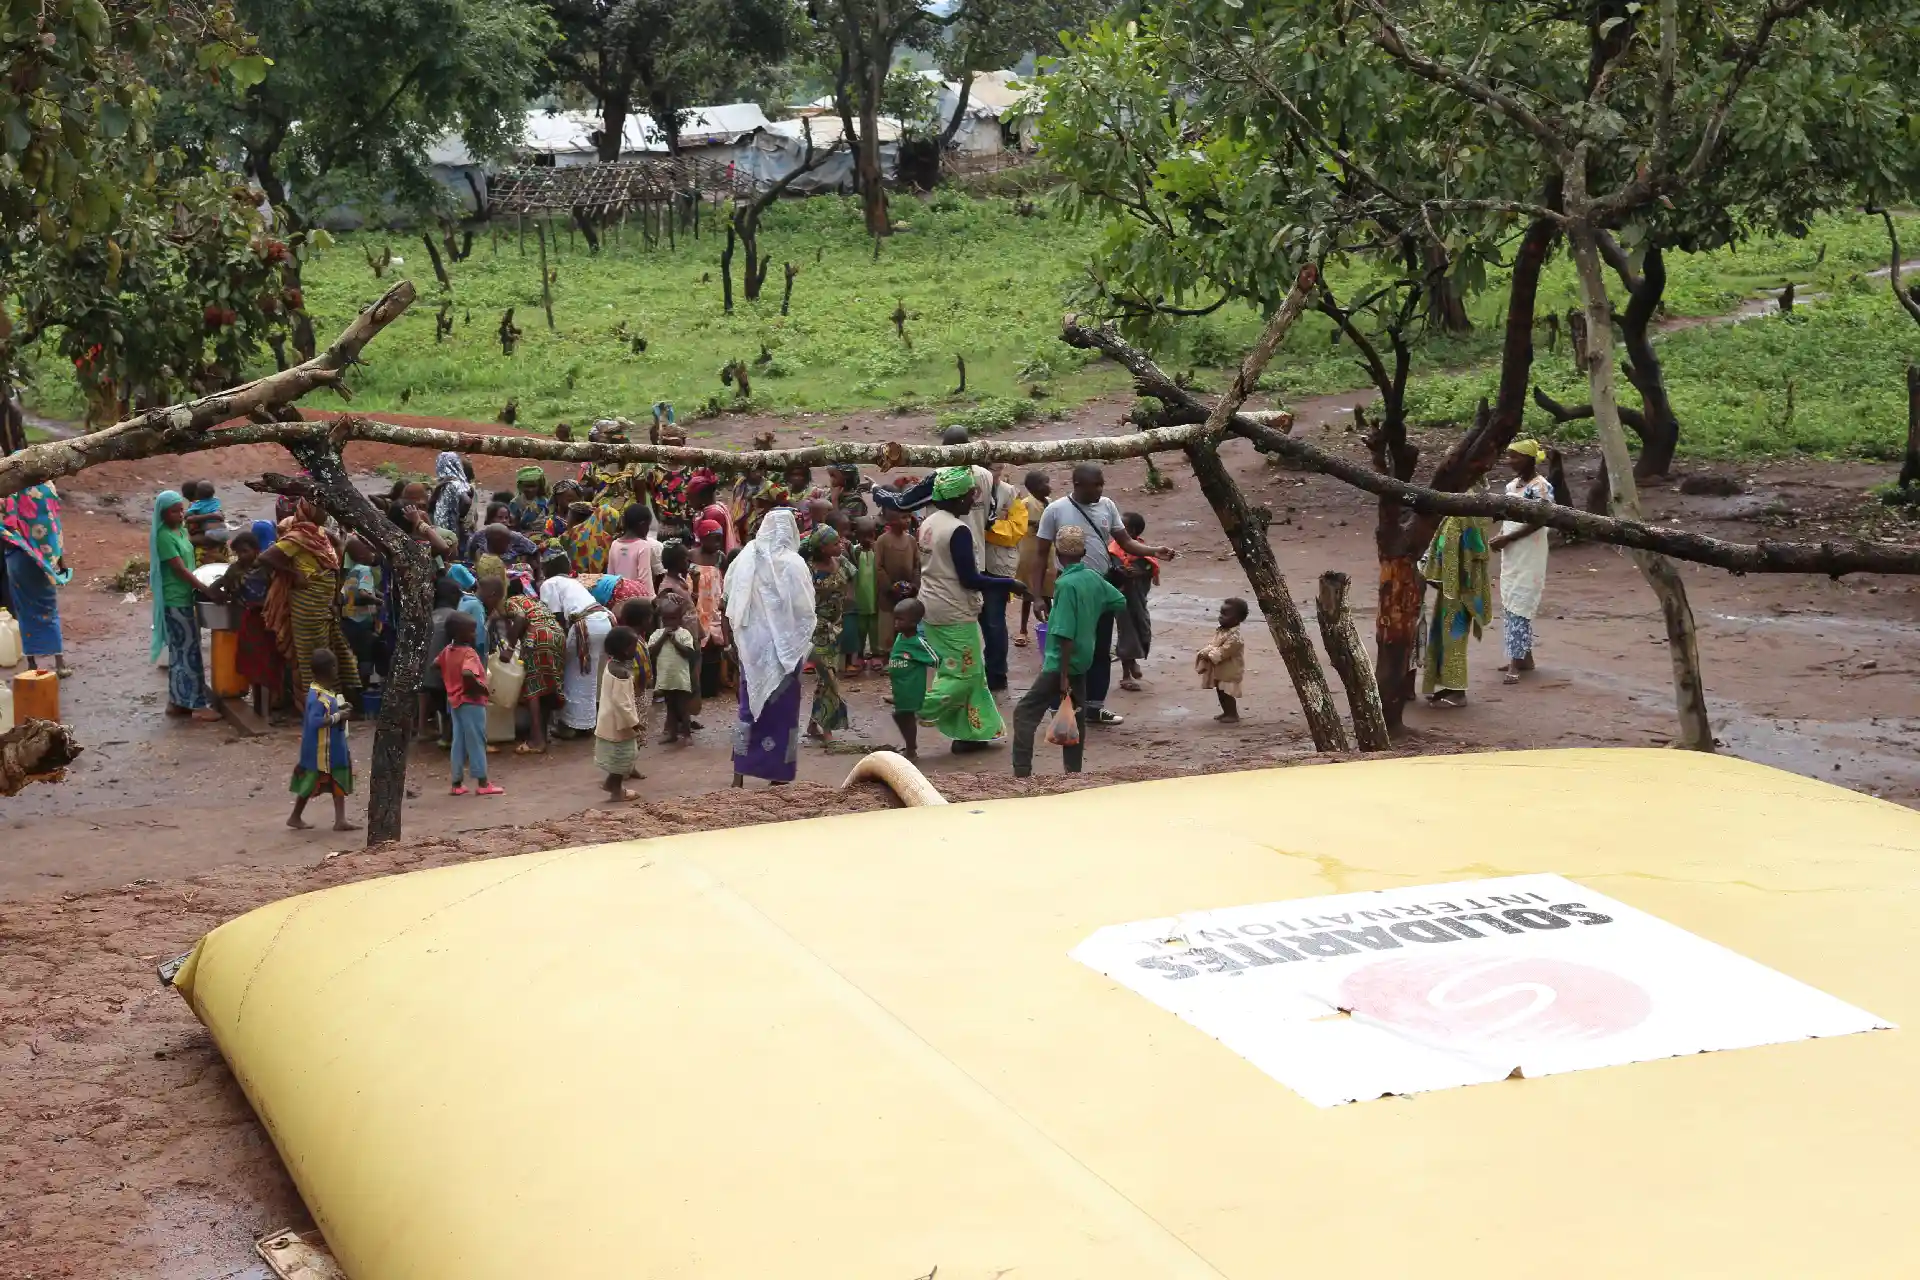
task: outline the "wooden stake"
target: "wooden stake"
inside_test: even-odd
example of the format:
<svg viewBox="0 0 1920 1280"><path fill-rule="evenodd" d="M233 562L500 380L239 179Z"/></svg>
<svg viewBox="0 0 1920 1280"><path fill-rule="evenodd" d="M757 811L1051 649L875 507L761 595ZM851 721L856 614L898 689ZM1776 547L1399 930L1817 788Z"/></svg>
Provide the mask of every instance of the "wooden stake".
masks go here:
<svg viewBox="0 0 1920 1280"><path fill-rule="evenodd" d="M1568 171L1566 204L1577 217L1566 230L1584 307L1586 359L1595 423L1612 488L1610 504L1613 516L1638 522L1641 516L1637 486L1616 400L1611 309L1593 227L1588 218L1584 174ZM1696 625L1683 580L1671 562L1657 553L1637 550L1630 555L1661 606L1668 639L1679 728L1674 744L1682 748L1711 753L1715 748L1698 649Z"/></svg>
<svg viewBox="0 0 1920 1280"><path fill-rule="evenodd" d="M396 579L399 616L396 620L396 644L374 737L369 771L367 845L400 839L408 753L415 722L415 701L407 692L417 687L427 664L426 644L431 621L433 565L424 548L380 511L354 486L337 447L329 440L290 444L289 451L308 473L301 477L269 476L248 486L265 492L294 493L313 498L332 518L376 547Z"/></svg>
<svg viewBox="0 0 1920 1280"><path fill-rule="evenodd" d="M539 240L542 299L547 323L550 331L554 330L554 322L552 310L551 283L548 264L546 226L543 222L538 228Z"/></svg>
<svg viewBox="0 0 1920 1280"><path fill-rule="evenodd" d="M1346 691L1357 740L1361 751L1380 751L1392 747L1374 669L1367 657L1347 605L1349 578L1345 573L1329 571L1320 576L1317 603L1317 622L1324 647Z"/></svg>

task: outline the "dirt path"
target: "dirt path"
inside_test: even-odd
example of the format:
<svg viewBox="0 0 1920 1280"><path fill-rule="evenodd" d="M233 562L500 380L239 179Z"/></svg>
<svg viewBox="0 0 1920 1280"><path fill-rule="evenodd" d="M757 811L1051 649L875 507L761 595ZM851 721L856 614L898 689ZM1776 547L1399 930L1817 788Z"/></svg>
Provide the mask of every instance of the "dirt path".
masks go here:
<svg viewBox="0 0 1920 1280"><path fill-rule="evenodd" d="M67 715L90 749L67 781L0 802L7 854L0 866L0 1202L0 1276L259 1277L247 1249L252 1233L298 1219L297 1199L224 1067L179 1001L153 983L152 965L224 919L289 893L388 871L557 845L797 817L880 802L816 787L714 793L727 779L725 707L713 708L692 748L643 751L645 806L600 810L586 746L568 743L546 758L497 757L506 798L451 800L435 786L445 758L428 748L413 758L424 797L409 804L403 847L323 861L339 838L284 828L293 733L243 741L221 726L180 725L161 716L164 679L146 664L148 602L84 585L144 551L150 494L188 477L149 463L97 469L67 485L69 555L78 572L62 603L78 674L61 688ZM1920 584L1898 579L1812 580L1689 570L1713 716L1727 750L1911 804L1920 804ZM1472 701L1460 711L1410 710L1408 749L1662 744L1672 727L1668 666L1657 610L1629 563L1606 548L1586 546L1554 550L1539 640L1540 673L1518 688L1500 685L1498 624L1472 649ZM1145 494L1143 463L1110 466L1108 493L1180 552L1152 600L1157 629L1144 692L1113 696L1128 723L1093 738L1088 783L1301 759L1307 751L1300 714L1270 641L1251 628L1246 724L1220 729L1189 665L1221 596L1246 593L1246 582L1184 464L1166 459L1171 493ZM1371 500L1333 480L1279 470L1238 442L1225 450L1240 483L1273 513L1272 542L1299 599L1325 568L1351 573L1367 630L1374 573ZM1868 466L1796 464L1732 469L1745 486L1735 498L1692 498L1668 486L1648 489L1649 512L1748 539L1790 526L1807 533L1851 528L1876 510L1862 496L1885 477ZM785 438L928 438L928 420L873 415L700 423L718 441L739 443L771 425ZM802 752L802 782L837 784L857 750L893 739L877 681L861 681L850 694L854 727L844 748ZM237 481L289 463L278 449L216 451L184 462L219 484L231 511L264 509ZM928 759L936 784L959 798L1017 793L1003 753ZM1354 394L1296 404L1303 434L1358 455L1350 430ZM1105 434L1126 406L1099 402L1030 434ZM428 470L425 455L353 447L355 470ZM1014 688L1031 681L1036 653L1014 650ZM482 481L501 484L512 467L481 461ZM1593 459L1574 459L1582 483Z"/></svg>
<svg viewBox="0 0 1920 1280"><path fill-rule="evenodd" d="M177 479L137 463L90 470L67 489L69 554L77 575L62 604L78 675L61 687L65 712L90 748L65 785L33 788L0 807L17 853L0 863L0 894L92 887L235 864L304 862L336 845L330 833L286 830L284 785L295 747L291 731L244 741L223 726L178 725L162 717L163 677L145 664L149 603L82 585L145 552L148 493ZM1817 580L1691 571L1712 711L1728 750L1912 803L1920 800L1920 765L1901 740L1920 721L1920 594L1909 580ZM1599 546L1556 550L1542 619L1539 677L1519 687L1500 686L1497 625L1472 651L1474 695L1463 711L1412 710L1412 742L1477 746L1663 743L1670 728L1667 661L1655 606L1626 560ZM1111 466L1108 493L1180 552L1153 599L1157 637L1144 692L1113 697L1128 723L1094 742L1089 767L1176 760L1191 768L1302 742L1304 729L1285 674L1265 635L1253 634L1245 725L1221 730L1189 667L1221 597L1247 593L1244 578L1182 461L1166 460L1171 493L1145 494L1143 463ZM1274 511L1273 542L1298 598L1310 598L1313 578L1327 568L1352 574L1365 630L1374 575L1371 500L1333 480L1276 469L1238 442L1226 454L1249 493ZM1878 473L1864 466L1804 464L1743 469L1747 490L1734 498L1688 498L1673 488L1649 489L1648 511L1750 538L1790 520L1810 531L1849 525ZM495 767L509 794L495 801L451 800L432 784L445 758L427 748L414 759L424 796L408 806L408 831L444 835L575 812L597 801L585 747L572 743L543 758L499 756ZM713 708L693 747L642 753L649 796L697 794L727 781L726 707ZM801 777L828 783L845 775L849 752L894 741L878 679L852 682L853 729L841 749L803 751ZM263 512L268 504L236 482L287 462L265 447L219 451L191 459L235 511ZM779 420L781 436L879 439L930 432L924 420L876 416ZM1349 432L1354 394L1300 403L1301 431L1332 447L1359 451ZM1102 434L1123 407L1099 402L1031 434ZM425 469L428 457L354 447L355 468ZM1005 756L932 757L931 772L1005 772ZM715 439L743 444L766 420L710 423ZM1032 680L1036 651L1013 651L1014 690Z"/></svg>

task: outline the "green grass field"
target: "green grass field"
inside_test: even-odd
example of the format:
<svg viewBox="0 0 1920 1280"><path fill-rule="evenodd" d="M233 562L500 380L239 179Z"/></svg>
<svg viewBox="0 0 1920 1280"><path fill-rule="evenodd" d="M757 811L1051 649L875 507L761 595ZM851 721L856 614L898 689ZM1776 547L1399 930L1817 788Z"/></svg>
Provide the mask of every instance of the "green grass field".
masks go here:
<svg viewBox="0 0 1920 1280"><path fill-rule="evenodd" d="M885 243L876 261L852 203L833 198L786 202L769 211L761 239L773 262L764 296L750 304L740 296L744 257L735 254L735 314L723 314L718 262L723 240L681 238L677 248L644 249L635 227L594 255L560 231L552 332L541 311L537 246L530 233L525 256L510 230L495 244L480 236L468 261L450 265L457 328L449 341L435 345L433 316L441 295L420 241L398 237L346 236L308 271L308 295L321 334L331 333L384 288L365 263L363 243L392 244L422 294L412 310L368 348L369 367L355 374L356 406L493 421L509 396L517 398L521 424L541 428L613 413L644 420L653 401L670 400L684 421L710 402L740 404L719 373L736 358L752 367L753 408L792 413L915 406L959 414L1026 399L1036 383L1049 394L1042 405L1076 403L1125 384L1115 372L1086 372L1078 355L1056 341L1065 288L1089 242L1088 233L1049 217L1017 217L1010 202L945 198L923 203L899 201L897 215L908 226ZM524 334L513 356L503 358L496 334L501 313L510 305ZM783 262L800 267L789 316L779 315ZM954 397L957 355L966 360L968 396ZM892 324L896 306L907 311L905 342ZM634 334L647 339L643 354L631 349ZM754 368L764 349L772 363Z"/></svg>
<svg viewBox="0 0 1920 1280"><path fill-rule="evenodd" d="M697 436L703 411L741 407L785 415L913 408L982 428L1002 427L1128 389L1124 375L1057 342L1058 321L1096 235L1049 212L1019 217L1011 200L942 193L929 200L897 199L895 216L907 225L874 256L852 201L832 198L782 202L767 213L761 246L773 259L764 297L723 315L718 262L723 242L711 236L647 250L633 227L595 256L563 229L553 250L555 330L542 316L537 247L530 231L524 253L512 230L478 238L469 260L451 265L456 330L445 343L434 342L434 313L442 296L417 236L371 233L342 237L307 270L308 300L323 342L401 274L415 280L421 300L366 350L367 366L355 372L356 408L494 421L508 398L517 399L520 425L540 429L617 413L642 421L655 400L668 400ZM1694 328L1659 339L1682 430L1681 453L1711 458L1795 454L1882 459L1896 456L1905 431L1903 365L1920 357L1920 328L1901 312L1875 270L1886 266L1885 232L1877 217L1823 219L1805 239L1767 239L1714 255L1669 255L1668 315L1711 317L1791 278L1804 302L1797 315ZM1500 278L1470 303L1475 331L1420 343L1409 405L1417 422L1465 421L1492 386L1505 295ZM1330 343L1331 322L1313 313L1302 318L1262 382L1283 398L1344 391L1365 383L1348 345ZM1181 322L1157 354L1170 369L1197 370L1202 386L1218 386L1263 323L1249 308ZM1556 352L1538 349L1535 380L1563 402L1586 400L1563 337ZM75 416L79 403L53 361L29 402L48 417ZM1544 274L1539 311L1564 313L1576 301L1571 269L1559 255ZM1530 407L1527 430L1566 441L1588 438L1591 423L1555 424ZM738 358L753 368L751 402L721 384L720 369ZM512 357L502 356L495 328L510 305L524 334ZM405 263L376 281L363 253L389 244ZM783 262L800 267L790 316L778 314ZM1343 297L1365 286L1356 269L1335 267L1332 280ZM956 397L955 355L967 360L968 393ZM1907 218L1902 238L1920 245L1920 218ZM892 326L896 306L906 309L907 343Z"/></svg>

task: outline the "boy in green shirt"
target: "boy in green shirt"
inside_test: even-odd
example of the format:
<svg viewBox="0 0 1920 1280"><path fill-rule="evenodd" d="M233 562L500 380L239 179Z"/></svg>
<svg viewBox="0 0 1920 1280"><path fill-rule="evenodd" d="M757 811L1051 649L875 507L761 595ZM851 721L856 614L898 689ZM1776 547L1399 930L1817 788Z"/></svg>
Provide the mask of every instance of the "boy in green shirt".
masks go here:
<svg viewBox="0 0 1920 1280"><path fill-rule="evenodd" d="M917 733L918 713L924 705L931 670L938 666L939 658L918 630L926 610L920 599L908 597L894 605L892 611L895 634L888 662L894 706L893 717L904 742L903 754L908 760L917 759Z"/></svg>
<svg viewBox="0 0 1920 1280"><path fill-rule="evenodd" d="M1047 618L1047 642L1038 679L1014 707L1013 772L1016 777L1031 776L1034 738L1040 723L1058 707L1063 696L1072 699L1081 742L1062 748L1064 770L1072 774L1082 770L1085 729L1086 676L1095 658L1095 631L1103 615L1118 613L1126 607L1126 598L1116 587L1084 567L1084 531L1077 526L1064 526L1051 546L1060 566Z"/></svg>

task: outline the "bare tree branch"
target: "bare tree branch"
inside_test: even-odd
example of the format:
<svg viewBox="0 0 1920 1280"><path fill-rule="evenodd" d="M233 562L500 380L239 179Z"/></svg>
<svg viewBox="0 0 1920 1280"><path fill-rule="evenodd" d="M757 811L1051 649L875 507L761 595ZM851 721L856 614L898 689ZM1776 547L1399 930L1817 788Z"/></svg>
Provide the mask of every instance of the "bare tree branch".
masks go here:
<svg viewBox="0 0 1920 1280"><path fill-rule="evenodd" d="M1572 152L1559 132L1515 99L1474 78L1414 50L1382 0L1362 0L1364 7L1373 14L1379 25L1371 34L1372 41L1417 76L1452 90L1499 113L1531 134L1562 168L1572 162Z"/></svg>
<svg viewBox="0 0 1920 1280"><path fill-rule="evenodd" d="M1901 274L1903 264L1901 247L1898 238L1896 225L1891 213L1884 209L1879 209L1886 226L1891 248L1889 274L1891 287L1897 300L1916 322L1920 322L1920 299L1915 292L1903 286Z"/></svg>
<svg viewBox="0 0 1920 1280"><path fill-rule="evenodd" d="M1590 209L1595 220L1606 220L1633 210L1663 192L1680 189L1701 179L1713 159L1735 100L1766 52L1776 25L1809 9L1814 0L1785 0L1767 7L1751 40L1739 47L1739 53L1721 97L1711 113L1688 165L1676 173L1665 172L1664 156L1650 159L1633 178L1611 195L1591 201ZM1670 111L1672 88L1669 58L1675 54L1666 41L1669 16L1663 9L1661 58L1664 100ZM1656 110L1656 143L1664 147L1660 114Z"/></svg>
<svg viewBox="0 0 1920 1280"><path fill-rule="evenodd" d="M1397 480L1239 415L1229 431L1304 469L1320 472L1371 493L1399 501L1424 514L1488 516L1557 529L1599 542L1658 553L1735 572L1819 573L1834 576L1856 572L1920 574L1920 549L1854 539L1809 543L1763 541L1756 544L1736 543L1682 530L1591 514L1571 507L1492 494L1452 493ZM1076 328L1069 319L1066 342L1128 356L1139 381L1170 406L1191 411L1202 404L1111 331Z"/></svg>
<svg viewBox="0 0 1920 1280"><path fill-rule="evenodd" d="M87 435L35 445L0 459L0 494L6 494L104 462L197 450L215 425L252 415L253 410L287 405L322 385L349 396L339 376L356 361L364 345L408 308L416 297L412 281L399 281L355 319L334 343L314 358L292 368L198 400L149 410L128 420Z"/></svg>

